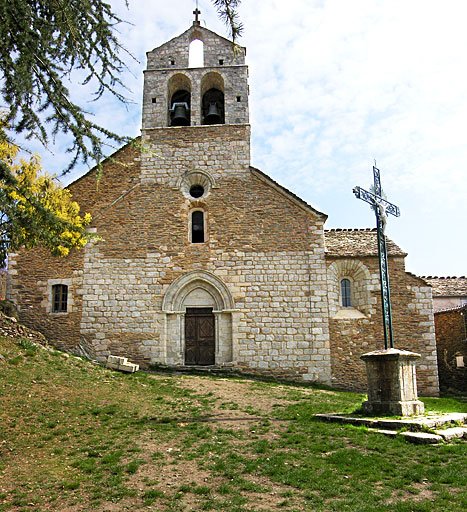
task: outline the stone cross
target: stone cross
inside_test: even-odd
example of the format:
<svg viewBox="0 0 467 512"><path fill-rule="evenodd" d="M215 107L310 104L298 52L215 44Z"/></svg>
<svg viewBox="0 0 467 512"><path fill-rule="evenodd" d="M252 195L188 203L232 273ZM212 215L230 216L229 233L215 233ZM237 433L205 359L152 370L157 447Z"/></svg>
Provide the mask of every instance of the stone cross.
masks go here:
<svg viewBox="0 0 467 512"><path fill-rule="evenodd" d="M199 22L199 14L201 14L201 12L198 8L198 1L197 4L196 8L193 12L194 15L195 13L195 21L198 22Z"/></svg>
<svg viewBox="0 0 467 512"><path fill-rule="evenodd" d="M400 217L400 211L397 206L383 199L380 178L380 170L373 166L374 184L374 193L365 190L357 186L352 190L356 197L372 205L376 215L377 223L377 233L378 249L380 272L383 322L385 349L388 349L388 343L390 348L394 348L392 324L388 263L385 230L388 213L396 217Z"/></svg>

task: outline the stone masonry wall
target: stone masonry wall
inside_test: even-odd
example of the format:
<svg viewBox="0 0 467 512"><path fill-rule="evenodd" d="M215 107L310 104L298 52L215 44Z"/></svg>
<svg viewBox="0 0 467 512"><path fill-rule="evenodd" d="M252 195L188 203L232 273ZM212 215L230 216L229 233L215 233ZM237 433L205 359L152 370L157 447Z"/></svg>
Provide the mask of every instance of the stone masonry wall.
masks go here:
<svg viewBox="0 0 467 512"><path fill-rule="evenodd" d="M221 58L226 66L235 65L241 65L245 64L246 49L238 45L234 49L233 42L203 27L194 25L180 35L147 53L147 69L162 69L171 67L184 68L188 68L189 64L189 55L188 48L190 43L196 39L202 40L204 45L204 66L218 66Z"/></svg>
<svg viewBox="0 0 467 512"><path fill-rule="evenodd" d="M465 393L467 390L467 342L466 321L467 307L466 306L446 311L438 312L434 314L438 357L439 378L441 391L448 392L455 391ZM460 367L457 366L456 356L463 356L465 367Z"/></svg>
<svg viewBox="0 0 467 512"><path fill-rule="evenodd" d="M214 181L222 179L229 179L244 180L249 179L250 145L250 125L217 125L215 126L181 127L162 128L145 131L142 140L143 149L141 171L141 183L156 183L169 185L179 192L178 183L188 172L201 171L208 173ZM222 188L226 182L222 181Z"/></svg>
<svg viewBox="0 0 467 512"><path fill-rule="evenodd" d="M43 333L60 348L73 351L79 343L88 341L81 335L80 328L82 305L82 286L85 250L73 250L66 258L53 257L48 251L41 249L30 250L9 255L7 297L16 303L19 310L21 321ZM132 146L128 145L113 154L113 159L105 161L103 177L98 181L94 170L77 180L69 187L75 200L79 201L82 213L91 212L93 219L91 226L95 226L101 214L133 188L137 182L139 171L139 154ZM68 284L69 307L67 313L51 313L51 290L52 284Z"/></svg>
<svg viewBox="0 0 467 512"><path fill-rule="evenodd" d="M431 287L424 285L423 281L406 273L403 258L389 256L389 263L394 341L396 348L420 353L422 357L417 366L417 381L419 393L426 396L436 396L439 392L436 354L431 297ZM367 284L373 306L366 314L366 318L341 318L331 317L330 322L330 332L332 360L332 384L337 387L359 391L366 391L366 372L364 362L359 359L362 354L375 350L384 348L384 338L382 324L378 258L374 257L363 257L359 260L367 267L371 277ZM327 257L329 266L336 258Z"/></svg>
<svg viewBox="0 0 467 512"><path fill-rule="evenodd" d="M30 327L42 332L57 347L66 350L71 351L82 341L80 331L81 309L82 305L79 293L82 281L84 251L72 250L67 257L61 258L55 257L42 248L9 255L9 277L7 297L15 303L18 309L20 321ZM66 284L68 288L68 313L55 313L51 311L51 289L53 284Z"/></svg>
<svg viewBox="0 0 467 512"><path fill-rule="evenodd" d="M169 86L171 80L187 82L183 89L188 87L191 94L191 106L190 117L192 126L202 125L201 116L201 97L205 91L203 85L215 77L224 85L220 88L224 94L225 124L247 124L249 119L248 98L248 85L247 81L248 71L247 66L237 66L235 67L209 67L185 69L150 70L145 71L144 78L143 107L143 129L149 129L169 126L169 103L170 99Z"/></svg>

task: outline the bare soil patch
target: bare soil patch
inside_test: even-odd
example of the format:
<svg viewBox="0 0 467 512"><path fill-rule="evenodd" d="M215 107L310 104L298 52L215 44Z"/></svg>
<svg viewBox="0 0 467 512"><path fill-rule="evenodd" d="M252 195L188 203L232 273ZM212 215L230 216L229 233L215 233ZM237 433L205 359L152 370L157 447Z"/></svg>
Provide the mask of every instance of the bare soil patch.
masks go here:
<svg viewBox="0 0 467 512"><path fill-rule="evenodd" d="M220 413L224 411L221 404L236 404L240 410L251 409L258 411L261 415L266 415L272 412L275 406L280 405L287 405L295 401L285 398L288 390L285 386L278 386L269 390L268 394L255 390L255 383L250 381L243 381L226 378L220 378L216 379L199 376L190 376L188 377L180 377L176 382L177 385L204 395L212 394L214 411ZM306 389L298 391L304 395L311 391Z"/></svg>

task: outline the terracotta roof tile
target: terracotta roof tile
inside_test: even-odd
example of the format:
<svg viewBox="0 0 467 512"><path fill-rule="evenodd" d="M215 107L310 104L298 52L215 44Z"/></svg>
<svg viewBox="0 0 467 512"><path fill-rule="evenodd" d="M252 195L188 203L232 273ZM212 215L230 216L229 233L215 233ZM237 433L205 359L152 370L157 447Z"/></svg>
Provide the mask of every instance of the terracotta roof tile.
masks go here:
<svg viewBox="0 0 467 512"><path fill-rule="evenodd" d="M375 256L378 254L377 237L376 229L371 229L337 229L325 230L325 240L326 254L330 256L337 256L341 257L350 256ZM389 255L396 256L405 256L408 254L403 251L391 240L387 237L387 250Z"/></svg>
<svg viewBox="0 0 467 512"><path fill-rule="evenodd" d="M456 277L421 276L424 280L432 286L432 292L433 296L467 296L467 277L464 276Z"/></svg>
<svg viewBox="0 0 467 512"><path fill-rule="evenodd" d="M467 312L467 305L463 305L454 306L447 308L434 309L434 314L451 312L454 311L462 311Z"/></svg>

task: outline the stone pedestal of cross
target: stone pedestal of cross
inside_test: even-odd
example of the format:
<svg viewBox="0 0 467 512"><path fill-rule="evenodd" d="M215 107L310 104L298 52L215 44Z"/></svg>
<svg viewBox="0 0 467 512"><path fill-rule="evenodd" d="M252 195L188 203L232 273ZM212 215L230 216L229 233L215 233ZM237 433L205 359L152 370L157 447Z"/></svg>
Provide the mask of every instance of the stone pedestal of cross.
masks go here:
<svg viewBox="0 0 467 512"><path fill-rule="evenodd" d="M378 350L362 355L361 358L366 364L368 395L368 400L362 404L363 411L369 414L384 415L390 414L404 416L424 413L424 403L418 400L417 391L415 361L420 358L419 354L407 351L394 349L390 294L388 259L387 254L385 230L388 213L398 218L400 214L399 208L382 197L380 170L373 166L374 184L374 192L369 192L359 187L355 187L353 191L357 198L363 200L371 205L375 212L377 223L377 235L381 288L381 294L384 340L384 350Z"/></svg>

